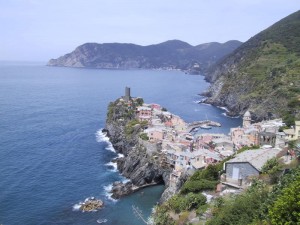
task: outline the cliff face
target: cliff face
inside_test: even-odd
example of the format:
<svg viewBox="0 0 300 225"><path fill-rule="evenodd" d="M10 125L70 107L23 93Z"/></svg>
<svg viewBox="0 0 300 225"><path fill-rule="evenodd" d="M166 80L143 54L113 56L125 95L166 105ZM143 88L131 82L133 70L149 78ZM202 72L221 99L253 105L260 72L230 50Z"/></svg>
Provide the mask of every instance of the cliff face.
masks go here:
<svg viewBox="0 0 300 225"><path fill-rule="evenodd" d="M146 123L141 123L134 119L135 117L135 113L133 109L135 108L135 101L129 108L126 102L117 100L109 105L105 130L108 134L110 140L117 152L124 154L124 157L117 159L118 170L126 177L130 179L134 186L143 186L149 184L164 183L168 186L168 181L170 170L161 166L159 160L153 156L160 151L160 145L150 144L149 142L145 142L139 138L140 131L142 130Z"/></svg>
<svg viewBox="0 0 300 225"><path fill-rule="evenodd" d="M221 58L230 53L242 43L238 41L229 41L223 44L217 43L216 42L192 46L184 42L176 40L173 40L158 44L146 46L142 46L131 44L109 43L105 44L89 43L84 44L78 47L72 52L56 59L51 59L48 63L49 66L83 67L94 68L102 68L107 69L111 68L120 69L135 69L139 68L148 69L176 69L187 70L191 69L194 72L204 71L211 65ZM196 70L193 70L195 64L197 64Z"/></svg>
<svg viewBox="0 0 300 225"><path fill-rule="evenodd" d="M273 25L250 39L210 69L206 76L207 80L213 83L207 94L208 96L207 103L227 107L230 111L230 115L241 115L247 110L251 111L258 120L282 116L286 122L294 118L300 118L300 82L299 76L300 66L300 10Z"/></svg>

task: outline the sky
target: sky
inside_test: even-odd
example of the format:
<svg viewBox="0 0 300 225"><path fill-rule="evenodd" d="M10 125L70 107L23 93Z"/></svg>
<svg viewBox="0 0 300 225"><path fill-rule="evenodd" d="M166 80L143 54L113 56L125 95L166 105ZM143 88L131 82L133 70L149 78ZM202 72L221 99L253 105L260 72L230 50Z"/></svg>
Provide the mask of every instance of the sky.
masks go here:
<svg viewBox="0 0 300 225"><path fill-rule="evenodd" d="M223 43L229 40L235 40L246 41L251 37L292 13L300 10L300 0L294 0L172 0L0 0L0 26L1 30L0 41L0 60L41 61L47 61L52 58L56 58L72 51L78 46L88 42L103 43L132 43L142 45L148 45L176 39L187 42L192 45L196 45L215 41Z"/></svg>

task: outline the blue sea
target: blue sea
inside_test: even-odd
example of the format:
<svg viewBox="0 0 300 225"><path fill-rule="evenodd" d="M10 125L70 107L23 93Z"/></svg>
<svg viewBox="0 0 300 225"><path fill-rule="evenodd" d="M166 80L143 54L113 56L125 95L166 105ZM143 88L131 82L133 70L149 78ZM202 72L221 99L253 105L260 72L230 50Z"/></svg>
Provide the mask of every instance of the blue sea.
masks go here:
<svg viewBox="0 0 300 225"><path fill-rule="evenodd" d="M144 217L148 219L165 186L150 187L126 197L116 201L111 199L108 192L110 186L114 181L125 180L110 161L117 155L109 142L100 131L104 128L108 103L125 94L124 93L125 86L131 87L132 96L138 96L143 97L145 102L160 104L189 122L206 119L214 120L222 123L222 128L212 128L211 132L228 133L230 127L235 127L241 125L241 119L228 118L222 114L224 110L208 105L196 103L202 98L198 95L210 85L204 81L204 76L191 76L178 71L130 70L106 70L48 67L39 63L13 63L1 62L0 67L0 225L79 224L98 224L97 219L108 219L105 224L116 225L139 225L144 223L133 214L132 206L138 207L142 212ZM84 212L78 211L78 203L91 196L102 199L105 205L103 209L96 212Z"/></svg>

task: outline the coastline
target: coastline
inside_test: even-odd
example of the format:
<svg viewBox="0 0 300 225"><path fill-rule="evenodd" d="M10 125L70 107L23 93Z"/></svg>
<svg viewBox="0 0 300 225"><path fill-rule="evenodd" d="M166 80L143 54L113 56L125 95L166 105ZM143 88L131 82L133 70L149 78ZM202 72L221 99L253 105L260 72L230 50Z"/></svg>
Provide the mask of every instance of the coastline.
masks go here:
<svg viewBox="0 0 300 225"><path fill-rule="evenodd" d="M102 132L107 135L116 153L122 154L124 157L112 159L112 162L117 164L117 169L121 175L130 180L127 182L114 182L111 189L112 198L117 199L135 192L149 186L161 184L165 184L165 191L162 195L160 202L165 201L178 191L191 173L186 169L174 171L175 161L172 161L169 155L177 151L175 145L183 149L189 149L193 143L193 136L192 131L196 128L206 129L212 127L221 127L220 123L208 120L187 123L177 116L167 111L157 103L145 104L141 98L134 98L130 96L130 89L126 88L124 96L110 103L108 107L106 125ZM209 158L212 157L212 162L217 159L219 160L219 156L203 151L196 151L195 154L205 155ZM171 147L176 149L172 150L165 150ZM199 167L195 165L194 171ZM174 173L177 178L174 180ZM183 153L180 150L178 154Z"/></svg>

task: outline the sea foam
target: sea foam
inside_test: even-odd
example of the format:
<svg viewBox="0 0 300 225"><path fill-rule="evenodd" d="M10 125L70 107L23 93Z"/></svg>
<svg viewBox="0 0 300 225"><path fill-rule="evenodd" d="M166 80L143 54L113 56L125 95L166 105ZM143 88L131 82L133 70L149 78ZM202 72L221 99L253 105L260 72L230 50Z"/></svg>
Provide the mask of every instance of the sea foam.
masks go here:
<svg viewBox="0 0 300 225"><path fill-rule="evenodd" d="M117 169L117 163L113 162L110 162L105 164L107 166L108 166L111 171L115 172L119 171Z"/></svg>
<svg viewBox="0 0 300 225"><path fill-rule="evenodd" d="M226 112L222 113L223 116L230 118L239 118L241 116L228 116Z"/></svg>
<svg viewBox="0 0 300 225"><path fill-rule="evenodd" d="M116 152L112 144L109 140L109 139L106 134L106 133L103 132L102 129L100 129L96 132L95 137L96 135L96 141L99 142L103 142L107 144L108 145L104 148L107 150L114 152Z"/></svg>
<svg viewBox="0 0 300 225"><path fill-rule="evenodd" d="M75 211L79 211L82 203L80 201L80 203L73 205L72 210Z"/></svg>
<svg viewBox="0 0 300 225"><path fill-rule="evenodd" d="M114 202L117 202L117 200L111 197L112 195L111 191L113 186L114 185L111 184L107 185L103 187L105 192L105 196L106 196L108 200L110 200Z"/></svg>

